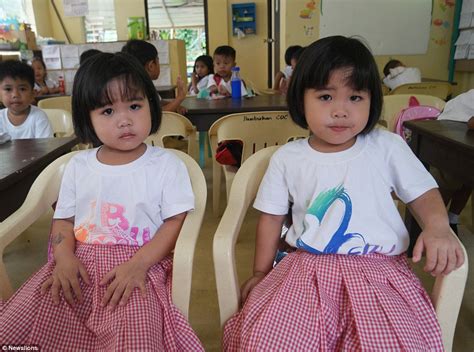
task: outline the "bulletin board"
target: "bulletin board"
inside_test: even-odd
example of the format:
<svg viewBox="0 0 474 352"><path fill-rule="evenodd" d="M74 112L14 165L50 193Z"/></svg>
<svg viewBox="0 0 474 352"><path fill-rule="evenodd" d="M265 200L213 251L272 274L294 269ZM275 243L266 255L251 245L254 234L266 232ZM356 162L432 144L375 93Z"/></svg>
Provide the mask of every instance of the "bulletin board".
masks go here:
<svg viewBox="0 0 474 352"><path fill-rule="evenodd" d="M356 0L322 0L320 23L320 38L334 35L357 36L363 37L374 55L400 55L423 54L427 52L430 36L432 9L432 0Z"/></svg>

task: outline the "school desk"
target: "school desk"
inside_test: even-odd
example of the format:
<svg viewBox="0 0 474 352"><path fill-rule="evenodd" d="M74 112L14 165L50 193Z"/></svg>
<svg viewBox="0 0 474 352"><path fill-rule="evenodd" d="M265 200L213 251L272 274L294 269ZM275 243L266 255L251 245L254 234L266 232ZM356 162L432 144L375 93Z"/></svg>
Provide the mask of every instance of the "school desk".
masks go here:
<svg viewBox="0 0 474 352"><path fill-rule="evenodd" d="M224 116L229 114L241 112L270 111L287 110L286 96L280 95L261 95L248 98L243 97L240 99L236 99L228 98L211 100L203 99L198 99L195 97L187 97L181 105L188 110L185 116L190 120L200 133L199 134L200 164L202 168L204 165L204 149L207 133L201 133L208 131L210 127L215 121Z"/></svg>
<svg viewBox="0 0 474 352"><path fill-rule="evenodd" d="M466 123L444 120L416 120L404 122L404 126L408 128L412 131L411 139L409 144L411 148L416 155L427 167L432 166L446 172L474 188L474 130L468 130ZM416 239L421 230L420 229L411 215L408 215L405 220L408 229L412 240Z"/></svg>
<svg viewBox="0 0 474 352"><path fill-rule="evenodd" d="M62 155L70 151L78 143L78 139L75 137L13 140L0 145L0 222L19 208L25 199L30 188L36 178L44 168L57 158Z"/></svg>

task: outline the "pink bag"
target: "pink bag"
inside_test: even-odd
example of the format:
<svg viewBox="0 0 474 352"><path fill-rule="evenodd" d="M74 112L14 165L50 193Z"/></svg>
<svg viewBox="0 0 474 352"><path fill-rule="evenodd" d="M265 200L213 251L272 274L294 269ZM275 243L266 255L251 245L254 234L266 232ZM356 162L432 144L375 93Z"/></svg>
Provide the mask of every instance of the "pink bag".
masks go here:
<svg viewBox="0 0 474 352"><path fill-rule="evenodd" d="M400 111L399 116L398 114L395 130L395 132L401 136L407 141L411 138L411 131L403 126L404 121L416 120L435 119L440 115L441 111L435 107L423 105L420 105L419 101L412 95L409 100L409 107L406 108Z"/></svg>

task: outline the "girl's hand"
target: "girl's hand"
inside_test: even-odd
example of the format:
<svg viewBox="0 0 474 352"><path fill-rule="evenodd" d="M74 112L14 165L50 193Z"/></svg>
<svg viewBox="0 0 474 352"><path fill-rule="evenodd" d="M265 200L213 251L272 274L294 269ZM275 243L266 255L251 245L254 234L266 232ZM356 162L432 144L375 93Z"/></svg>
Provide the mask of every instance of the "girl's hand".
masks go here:
<svg viewBox="0 0 474 352"><path fill-rule="evenodd" d="M182 101L183 100L186 98L187 92L187 88L180 76L178 76L176 86L177 84L177 96L176 98Z"/></svg>
<svg viewBox="0 0 474 352"><path fill-rule="evenodd" d="M41 287L41 294L44 295L50 287L52 298L54 304L58 305L60 301L60 290L62 289L65 299L70 305L74 305L74 299L71 291L72 290L79 303L83 303L83 297L80 288L78 277L79 275L87 285L90 285L90 280L87 271L83 265L75 255L70 255L66 256L63 256L59 258L55 258L56 264L52 276L43 283Z"/></svg>
<svg viewBox="0 0 474 352"><path fill-rule="evenodd" d="M265 273L261 272L257 272L243 284L241 288L241 307L245 302L246 300L251 291L266 275Z"/></svg>
<svg viewBox="0 0 474 352"><path fill-rule="evenodd" d="M45 95L49 94L49 88L46 86L42 86L40 92L39 96L40 95Z"/></svg>
<svg viewBox="0 0 474 352"><path fill-rule="evenodd" d="M185 115L187 113L187 109L183 106L182 107L181 105L177 107L177 113L182 114L180 115Z"/></svg>
<svg viewBox="0 0 474 352"><path fill-rule="evenodd" d="M192 77L192 82L191 82L194 88L196 86L199 80L199 76L197 74L193 73L191 77Z"/></svg>
<svg viewBox="0 0 474 352"><path fill-rule="evenodd" d="M426 227L422 232L416 242L413 252L413 262L417 262L420 261L423 251L426 251L426 262L424 267L424 271L429 273L433 276L441 275L446 275L463 264L464 260L464 252L448 226L441 227L437 227Z"/></svg>
<svg viewBox="0 0 474 352"><path fill-rule="evenodd" d="M111 281L102 300L102 307L109 306L109 310L113 310L118 304L122 306L126 304L130 296L135 288L138 287L142 293L142 297L146 297L146 279L147 269L144 268L144 265L132 259L116 267L106 274L99 284L104 285Z"/></svg>

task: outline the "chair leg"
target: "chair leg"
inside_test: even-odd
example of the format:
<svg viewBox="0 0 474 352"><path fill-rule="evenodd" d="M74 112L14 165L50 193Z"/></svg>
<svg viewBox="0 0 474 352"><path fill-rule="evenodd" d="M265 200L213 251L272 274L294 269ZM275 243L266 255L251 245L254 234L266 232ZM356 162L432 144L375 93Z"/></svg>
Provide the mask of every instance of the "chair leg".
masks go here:
<svg viewBox="0 0 474 352"><path fill-rule="evenodd" d="M221 181L222 167L217 161L213 159L212 161L213 171L213 181L212 179L213 185L213 213L217 218L220 214L219 210L220 206L220 189Z"/></svg>
<svg viewBox="0 0 474 352"><path fill-rule="evenodd" d="M201 168L204 168L205 166L205 152L206 140L208 140L207 136L207 132L199 131L199 164Z"/></svg>
<svg viewBox="0 0 474 352"><path fill-rule="evenodd" d="M209 138L207 138L207 133L206 131L206 136L208 151L208 157L211 158L212 158L212 152Z"/></svg>

